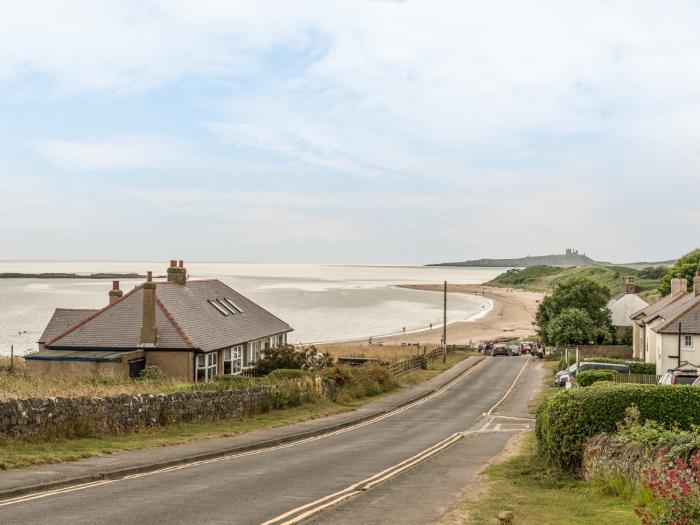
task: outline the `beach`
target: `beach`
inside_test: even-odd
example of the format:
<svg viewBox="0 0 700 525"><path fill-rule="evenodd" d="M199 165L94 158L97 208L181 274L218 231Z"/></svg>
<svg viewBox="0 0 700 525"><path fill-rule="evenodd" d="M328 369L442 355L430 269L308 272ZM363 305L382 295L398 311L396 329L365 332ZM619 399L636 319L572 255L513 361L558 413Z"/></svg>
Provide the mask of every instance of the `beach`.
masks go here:
<svg viewBox="0 0 700 525"><path fill-rule="evenodd" d="M520 290L469 284L448 285L448 293L455 293L477 295L489 300L493 305L483 314L477 314L469 320L449 322L450 303L448 295L448 311L447 344L467 344L471 341L475 344L481 341L492 340L499 338L515 338L526 337L535 333L535 328L532 324L539 302L544 294ZM373 342L381 342L390 345L405 343L432 344L440 344L442 335L442 326L437 326L432 329L414 331L407 333L375 338ZM416 285L402 285L400 287L442 294L443 284L420 284ZM368 345L365 341L357 345Z"/></svg>

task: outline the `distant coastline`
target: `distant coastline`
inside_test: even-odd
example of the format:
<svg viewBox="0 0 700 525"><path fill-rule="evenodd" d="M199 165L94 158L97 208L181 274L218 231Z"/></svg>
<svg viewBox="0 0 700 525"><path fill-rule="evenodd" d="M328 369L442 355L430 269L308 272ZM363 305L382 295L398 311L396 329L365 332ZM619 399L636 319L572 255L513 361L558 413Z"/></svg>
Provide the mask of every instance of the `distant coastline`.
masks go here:
<svg viewBox="0 0 700 525"><path fill-rule="evenodd" d="M36 279L96 279L100 280L119 279L146 279L146 274L130 273L94 273L88 274L66 273L25 273L8 272L4 273L0 273L0 279L17 279L21 278ZM164 276L159 276L156 278L164 278Z"/></svg>

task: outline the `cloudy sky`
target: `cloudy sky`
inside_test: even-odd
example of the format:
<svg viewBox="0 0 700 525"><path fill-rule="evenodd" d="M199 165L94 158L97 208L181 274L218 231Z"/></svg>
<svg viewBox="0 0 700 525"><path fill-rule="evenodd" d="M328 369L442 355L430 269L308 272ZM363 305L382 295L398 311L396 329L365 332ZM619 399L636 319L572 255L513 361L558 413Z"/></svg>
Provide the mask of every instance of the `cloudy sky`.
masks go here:
<svg viewBox="0 0 700 525"><path fill-rule="evenodd" d="M670 259L699 245L700 215L700 3L695 1L509 1L501 0L349 1L87 1L35 2L20 0L0 3L0 259L164 259L365 262L426 262L561 252L569 245L601 259L620 261Z"/></svg>

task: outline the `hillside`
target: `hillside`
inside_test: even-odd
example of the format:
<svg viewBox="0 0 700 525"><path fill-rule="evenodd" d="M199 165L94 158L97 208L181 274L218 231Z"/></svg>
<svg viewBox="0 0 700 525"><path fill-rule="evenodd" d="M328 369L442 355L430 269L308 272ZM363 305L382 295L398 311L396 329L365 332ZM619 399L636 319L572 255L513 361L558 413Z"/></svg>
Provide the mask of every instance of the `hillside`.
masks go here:
<svg viewBox="0 0 700 525"><path fill-rule="evenodd" d="M564 254L557 254L506 259L490 259L488 258L458 262L433 264L428 266L447 266L470 267L521 267L540 266L544 265L548 266L569 267L584 265L597 264L594 260L584 254L580 254L575 251L568 251Z"/></svg>
<svg viewBox="0 0 700 525"><path fill-rule="evenodd" d="M638 270L621 266L601 265L596 264L573 268L560 268L542 265L529 267L514 273L504 273L485 284L493 286L519 288L533 291L544 292L548 291L558 283L564 283L574 278L583 277L591 279L609 288L612 295L619 291L622 278L629 276L635 277L635 283L641 291L656 289L660 281L656 279L641 278Z"/></svg>

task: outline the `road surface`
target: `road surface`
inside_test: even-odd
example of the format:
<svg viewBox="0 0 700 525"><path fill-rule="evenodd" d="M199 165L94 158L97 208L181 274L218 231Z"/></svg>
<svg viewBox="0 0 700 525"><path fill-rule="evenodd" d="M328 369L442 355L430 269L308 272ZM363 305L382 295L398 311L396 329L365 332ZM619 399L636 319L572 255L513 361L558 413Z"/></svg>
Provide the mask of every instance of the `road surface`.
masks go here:
<svg viewBox="0 0 700 525"><path fill-rule="evenodd" d="M525 357L500 357L485 359L449 388L428 399L371 423L298 444L283 445L272 450L252 452L159 471L21 498L15 503L0 502L0 524L192 524L274 524L303 522L324 523L428 523L438 516L486 462L499 452L513 432L528 428L533 423L526 416L526 403L538 383L540 368Z"/></svg>

